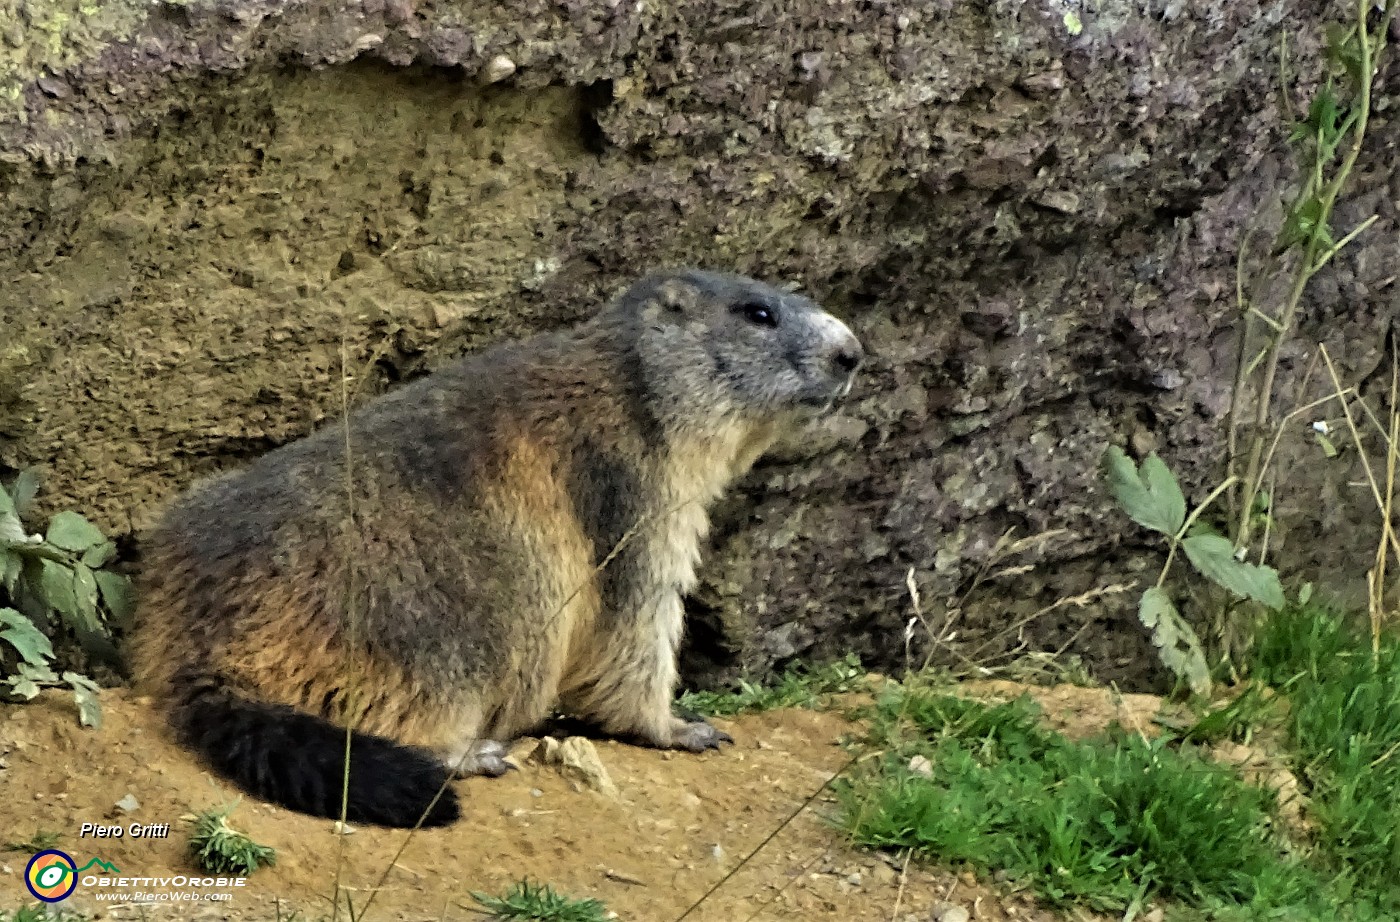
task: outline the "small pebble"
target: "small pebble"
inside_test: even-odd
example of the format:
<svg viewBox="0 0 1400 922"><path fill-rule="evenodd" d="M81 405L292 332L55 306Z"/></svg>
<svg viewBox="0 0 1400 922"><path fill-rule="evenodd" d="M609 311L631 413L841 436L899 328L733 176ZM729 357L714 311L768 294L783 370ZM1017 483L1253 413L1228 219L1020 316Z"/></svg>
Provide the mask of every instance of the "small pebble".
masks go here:
<svg viewBox="0 0 1400 922"><path fill-rule="evenodd" d="M970 912L962 906L946 902L940 902L934 905L931 916L931 922L970 922Z"/></svg>
<svg viewBox="0 0 1400 922"><path fill-rule="evenodd" d="M846 879L847 883L854 887L859 887L862 882L862 876L858 873L850 873Z"/></svg>
<svg viewBox="0 0 1400 922"><path fill-rule="evenodd" d="M536 788L532 788L530 791L530 795L535 798L539 798L544 796L543 790Z"/></svg>
<svg viewBox="0 0 1400 922"><path fill-rule="evenodd" d="M490 83L496 83L504 80L511 76L516 70L516 65L512 59L504 55L497 55L488 62L485 69L486 80Z"/></svg>
<svg viewBox="0 0 1400 922"><path fill-rule="evenodd" d="M126 813L130 813L140 809L140 803L134 795L128 792L126 795L114 804L116 810Z"/></svg>

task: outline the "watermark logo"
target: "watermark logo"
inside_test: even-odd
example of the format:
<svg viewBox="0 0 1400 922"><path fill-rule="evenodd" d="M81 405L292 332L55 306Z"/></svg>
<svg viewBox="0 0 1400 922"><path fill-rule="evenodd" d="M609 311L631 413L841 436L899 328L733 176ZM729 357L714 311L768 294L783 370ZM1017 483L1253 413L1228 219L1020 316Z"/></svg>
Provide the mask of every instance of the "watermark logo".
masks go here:
<svg viewBox="0 0 1400 922"><path fill-rule="evenodd" d="M107 859L93 857L81 866L68 854L58 849L46 849L33 855L25 866L24 881L30 895L45 903L58 903L70 897L79 886L95 901L146 903L192 902L203 901L214 902L230 900L234 890L246 886L246 878L190 876L183 874L140 876L122 876L122 871ZM83 836L121 838L125 833L134 838L164 838L168 833L168 824L133 825L125 831L120 827L101 827L101 831L88 831L90 824L84 824Z"/></svg>
<svg viewBox="0 0 1400 922"><path fill-rule="evenodd" d="M25 884L31 894L42 902L53 903L59 902L70 896L77 887L79 875L95 866L109 873L120 873L116 867L108 862L94 858L80 869L70 856L58 849L48 849L37 853L28 862L25 872Z"/></svg>
<svg viewBox="0 0 1400 922"><path fill-rule="evenodd" d="M77 870L72 858L65 853L55 849L48 849L34 854L26 866L25 882L30 893L41 901L52 903L61 901L71 895L77 885Z"/></svg>

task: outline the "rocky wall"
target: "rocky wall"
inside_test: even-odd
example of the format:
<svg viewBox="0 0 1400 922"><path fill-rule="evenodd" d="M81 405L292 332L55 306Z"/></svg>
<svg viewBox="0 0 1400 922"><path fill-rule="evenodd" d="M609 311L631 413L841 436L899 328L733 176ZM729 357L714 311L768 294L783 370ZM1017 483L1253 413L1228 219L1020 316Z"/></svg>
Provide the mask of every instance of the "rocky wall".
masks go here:
<svg viewBox="0 0 1400 922"><path fill-rule="evenodd" d="M853 649L877 664L903 662L911 569L929 623L954 635L938 658L954 663L1042 649L1080 655L1100 677L1143 688L1162 679L1126 592L1040 612L1055 601L1138 579L1155 560L1143 535L1113 510L1097 484L1097 461L1107 443L1162 452L1198 492L1220 471L1220 431L1234 371L1234 259L1245 226L1267 223L1286 184L1278 47L1287 33L1291 74L1314 73L1314 40L1333 5L1314 0L936 0L918 5L875 0L503 2L217 0L157 3L11 2L0 10L0 266L0 466L44 466L50 505L78 507L127 538L131 552L163 503L195 478L255 456L332 418L341 408L482 343L575 321L650 266L690 263L797 283L850 321L869 347L870 364L846 412L761 465L717 514L713 548L695 599L689 675L702 680ZM1306 308L1308 335L1325 338L1354 378L1389 367L1383 343L1394 313L1397 243L1394 129L1384 102L1348 217L1378 212L1382 219L1316 286ZM1290 571L1351 586L1372 545L1350 463L1321 460L1301 435L1284 447L1292 476L1278 512ZM1004 534L1039 539L1013 563L1035 566L969 588ZM1282 380L1294 382L1308 355L1307 336L1285 359Z"/></svg>

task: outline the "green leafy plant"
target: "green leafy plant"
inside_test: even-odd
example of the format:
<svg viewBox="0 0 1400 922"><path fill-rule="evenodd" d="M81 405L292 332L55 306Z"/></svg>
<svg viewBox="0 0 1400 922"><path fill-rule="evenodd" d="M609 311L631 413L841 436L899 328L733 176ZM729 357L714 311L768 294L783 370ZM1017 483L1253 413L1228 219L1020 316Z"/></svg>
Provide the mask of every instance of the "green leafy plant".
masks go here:
<svg viewBox="0 0 1400 922"><path fill-rule="evenodd" d="M116 545L80 514L66 510L52 516L42 534L30 534L25 526L39 485L37 474L28 469L7 489L0 487L0 642L0 691L27 701L37 695L41 687L66 684L74 691L82 723L91 727L101 724L96 685L88 678L71 670L58 675L53 670L55 655L49 637L60 628L72 633L88 653L115 659L110 639L110 626L129 617L132 597L128 579L107 568L116 557Z"/></svg>
<svg viewBox="0 0 1400 922"><path fill-rule="evenodd" d="M1236 546L1249 546L1253 533L1256 500L1264 491L1271 455L1284 422L1273 419L1275 382L1283 348L1293 333L1307 284L1342 250L1377 220L1372 214L1337 239L1331 226L1334 207L1357 165L1371 120L1375 77L1387 47L1387 40L1400 0L1355 0L1349 20L1329 26L1324 39L1324 74L1304 117L1296 120L1288 140L1296 156L1300 180L1285 209L1285 216L1259 278L1267 282L1278 276L1282 258L1292 258L1291 279L1278 305L1258 304L1250 297L1243 270L1248 254L1248 237L1242 242L1236 290L1241 322L1236 376L1228 419L1228 477L1238 479L1233 540ZM1284 86L1285 106L1289 88Z"/></svg>
<svg viewBox="0 0 1400 922"><path fill-rule="evenodd" d="M1198 634L1179 612L1165 586L1179 549L1201 575L1238 597L1253 600L1272 610L1282 609L1286 601L1277 572L1272 567L1250 564L1241 559L1233 543L1200 521L1201 514L1234 482L1232 478L1217 488L1188 515L1186 499L1174 475L1155 454L1149 455L1138 468L1122 449L1112 445L1103 456L1104 477L1117 503L1135 522L1167 538L1167 557L1156 583L1142 594L1138 608L1139 619L1150 631L1163 663L1199 695L1210 694L1211 670Z"/></svg>
<svg viewBox="0 0 1400 922"><path fill-rule="evenodd" d="M475 892L470 894L494 919L505 920L519 919L543 922L606 922L608 917L605 905L596 899L574 899L559 893L548 884L532 884L528 879L515 884L504 897L495 897Z"/></svg>
<svg viewBox="0 0 1400 922"><path fill-rule="evenodd" d="M55 847L61 839L60 834L52 831L38 830L29 840L18 840L7 842L4 846L4 850L34 854Z"/></svg>
<svg viewBox="0 0 1400 922"><path fill-rule="evenodd" d="M248 876L261 867L276 864L276 854L273 848L258 843L228 825L227 819L236 804L208 810L186 818L194 826L189 843L191 852L199 866L209 873Z"/></svg>
<svg viewBox="0 0 1400 922"><path fill-rule="evenodd" d="M853 653L840 660L814 667L801 665L789 667L776 683L767 686L740 679L734 691L695 691L683 693L678 700L680 707L700 715L728 717L743 713L790 707L797 708L813 708L819 706L825 696L863 690L866 684L866 673L858 658Z"/></svg>
<svg viewBox="0 0 1400 922"><path fill-rule="evenodd" d="M1179 549L1197 571L1238 598L1252 600L1275 612L1285 605L1277 573L1267 564L1276 479L1272 460L1287 426L1300 415L1335 400L1345 413L1380 514L1382 536L1370 582L1373 628L1378 633L1388 555L1400 558L1400 540L1390 524L1400 420L1393 412L1389 431L1381 433L1388 447L1384 489L1366 457L1348 402L1357 396L1355 388L1344 388L1324 347L1318 351L1332 379L1333 391L1309 403L1302 403L1311 365L1299 382L1300 405L1282 417L1276 410L1277 374L1283 349L1296 330L1299 312L1309 282L1377 219L1374 214L1339 236L1331 228L1333 209L1357 167L1371 119L1375 81L1400 0L1355 0L1346 19L1326 29L1321 80L1305 113L1295 117L1289 139L1300 177L1288 200L1272 246L1251 278L1250 234L1241 243L1236 272L1236 300L1240 316L1236 372L1226 424L1226 467L1224 479L1190 515L1176 477L1155 455L1144 460L1140 471L1120 449L1110 448L1103 458L1107 480L1117 501L1134 520L1168 539L1167 561L1157 582L1140 597L1139 618L1149 629L1164 663L1198 694L1208 693L1211 671L1200 636L1180 614L1164 584ZM1211 640L1223 662L1248 646L1257 620L1234 617L1238 605L1214 613ZM1218 532L1197 521L1202 511L1224 495L1228 502L1225 526ZM1324 432L1310 432L1328 459L1340 454ZM1285 292L1272 302L1257 301L1253 292ZM1291 89L1285 68L1283 95L1286 108ZM1392 403L1400 388L1392 371Z"/></svg>

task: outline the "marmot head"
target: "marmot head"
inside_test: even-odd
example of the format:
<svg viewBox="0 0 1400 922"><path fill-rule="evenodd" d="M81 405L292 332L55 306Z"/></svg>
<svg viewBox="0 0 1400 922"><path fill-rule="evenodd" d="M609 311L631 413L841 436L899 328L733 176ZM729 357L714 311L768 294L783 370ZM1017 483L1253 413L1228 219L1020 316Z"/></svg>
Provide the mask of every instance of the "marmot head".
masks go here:
<svg viewBox="0 0 1400 922"><path fill-rule="evenodd" d="M738 416L758 420L779 417L798 411L822 412L850 391L854 374L865 352L850 328L809 299L742 276L694 270L652 273L635 283L606 313L624 315L649 390L669 405L673 418Z"/></svg>

